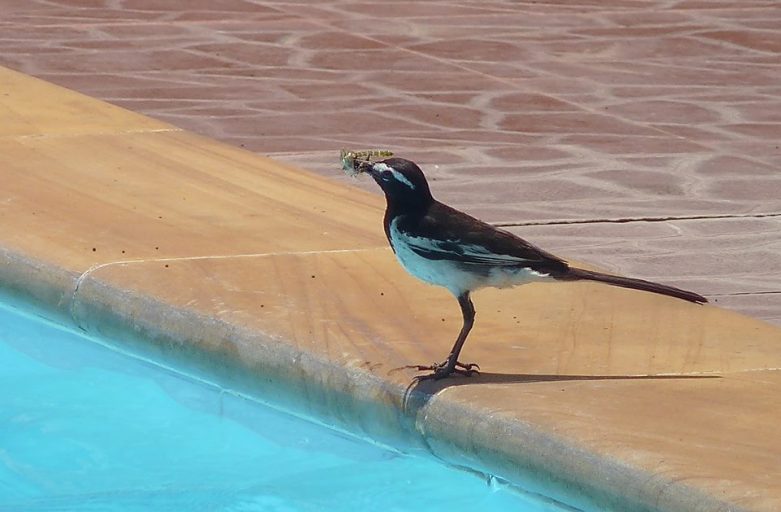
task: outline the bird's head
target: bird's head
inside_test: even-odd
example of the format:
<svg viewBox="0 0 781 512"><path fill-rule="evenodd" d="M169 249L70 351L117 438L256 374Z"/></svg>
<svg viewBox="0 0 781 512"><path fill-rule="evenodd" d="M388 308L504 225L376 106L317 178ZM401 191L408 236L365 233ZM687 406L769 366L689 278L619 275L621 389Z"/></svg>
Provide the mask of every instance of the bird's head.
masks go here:
<svg viewBox="0 0 781 512"><path fill-rule="evenodd" d="M422 171L414 162L401 158L396 157L376 162L367 162L361 165L358 170L369 174L382 189L388 202L399 205L416 206L427 206L433 199L426 179Z"/></svg>

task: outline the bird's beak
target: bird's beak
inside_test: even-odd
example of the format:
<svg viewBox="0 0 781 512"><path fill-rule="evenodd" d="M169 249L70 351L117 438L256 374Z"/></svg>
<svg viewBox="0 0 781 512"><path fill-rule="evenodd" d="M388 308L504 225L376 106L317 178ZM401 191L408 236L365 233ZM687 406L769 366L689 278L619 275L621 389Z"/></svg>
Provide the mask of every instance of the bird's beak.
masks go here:
<svg viewBox="0 0 781 512"><path fill-rule="evenodd" d="M355 170L357 174L365 173L373 175L374 171L374 163L367 161L357 161L355 166Z"/></svg>

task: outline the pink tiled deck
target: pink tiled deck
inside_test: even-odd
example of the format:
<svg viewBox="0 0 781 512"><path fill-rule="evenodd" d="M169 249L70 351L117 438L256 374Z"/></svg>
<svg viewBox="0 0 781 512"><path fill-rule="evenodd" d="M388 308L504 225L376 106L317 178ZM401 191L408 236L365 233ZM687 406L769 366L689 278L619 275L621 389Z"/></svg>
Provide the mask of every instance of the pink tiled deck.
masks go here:
<svg viewBox="0 0 781 512"><path fill-rule="evenodd" d="M339 147L388 147L419 162L430 175L436 195L489 221L503 222L522 235L554 251L620 272L696 289L725 306L781 324L781 116L781 10L775 1L720 1L618 0L585 2L351 1L298 2L109 0L0 0L0 65L4 65L230 143L343 180L335 161Z"/></svg>

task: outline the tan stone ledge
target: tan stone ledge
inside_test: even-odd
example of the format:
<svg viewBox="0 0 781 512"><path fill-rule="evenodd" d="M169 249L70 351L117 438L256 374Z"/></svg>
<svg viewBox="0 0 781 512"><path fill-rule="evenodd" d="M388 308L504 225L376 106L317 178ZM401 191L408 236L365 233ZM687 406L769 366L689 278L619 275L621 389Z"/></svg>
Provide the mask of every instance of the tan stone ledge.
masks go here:
<svg viewBox="0 0 781 512"><path fill-rule="evenodd" d="M34 290L72 286L47 295L60 310L71 295L72 325L117 347L260 400L405 451L426 452L449 463L505 478L528 489L589 510L740 510L732 496L722 499L709 484L720 469L704 470L684 483L680 478L697 449L677 457L674 451L693 441L692 432L681 431L687 442L662 447L653 434L669 423L691 429L694 418L664 417L673 409L731 395L734 413L749 404L746 391L759 403L749 410L757 421L757 409L772 402L781 386L779 371L767 370L770 387L758 394L750 376L781 365L781 360L770 355L776 329L756 321L754 338L736 349L729 361L718 361L719 338L732 339L737 333L728 325L738 316L711 307L687 306L687 320L713 340L698 347L697 361L684 362L691 345L650 370L668 375L646 375L624 355L614 354L611 368L597 361L576 361L554 356L563 346L550 342L570 328L574 317L584 331L601 330L614 320L594 312L610 301L644 302L645 294L587 285L597 304L591 312L578 293L580 285L529 286L516 291L478 294L476 301L488 328L478 330L467 353L484 364L483 376L427 385L408 393L409 372L389 372L393 367L431 359L426 346L387 346L367 341L381 335L389 342L412 333L436 332L437 351L448 350L448 340L430 312L447 311L445 324L452 330L458 314L447 296L401 276L387 248L211 258L188 258L103 265L84 275L76 293L74 279L50 278L51 270L40 267L34 275L20 258L9 258L6 273L13 276L15 267ZM502 339L509 333L493 324L504 321L497 308L527 308L524 332L552 331L533 355L516 358L494 353L499 345L484 346L491 333ZM384 300L421 311L399 325L388 321L386 308L360 308ZM332 268L354 268L381 283L382 295L338 274ZM558 319L545 318L545 310L568 297L571 315ZM661 313L651 314L655 322L678 302L650 296ZM626 429L639 421L651 430L626 440ZM210 274L212 282L190 283L194 269ZM656 402L662 397L672 398L680 392L687 400L665 405ZM315 300L325 289L334 291L333 302ZM760 353L739 360L735 357L751 346ZM711 455L718 464L736 454ZM669 463L649 462L648 457L670 457ZM761 470L761 457L756 457L751 470ZM528 375L509 370L530 367ZM345 340L331 339L336 329ZM287 282L268 278L285 274ZM558 370L543 361L554 358ZM772 422L772 407L763 419ZM356 257L361 265L346 265ZM619 428L603 428L623 421Z"/></svg>

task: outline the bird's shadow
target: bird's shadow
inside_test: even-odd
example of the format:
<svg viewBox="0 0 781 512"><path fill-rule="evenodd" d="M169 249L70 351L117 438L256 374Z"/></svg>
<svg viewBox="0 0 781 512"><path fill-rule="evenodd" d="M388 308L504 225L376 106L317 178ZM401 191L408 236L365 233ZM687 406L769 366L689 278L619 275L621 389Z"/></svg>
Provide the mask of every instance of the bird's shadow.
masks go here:
<svg viewBox="0 0 781 512"><path fill-rule="evenodd" d="M549 382L589 381L649 380L680 380L703 379L720 379L721 375L567 375L545 374L516 374L482 372L469 377L458 375L439 380L422 380L414 379L407 388L404 394L403 403L404 410L408 412L422 408L438 393L448 388L463 386L476 386L488 384L527 384Z"/></svg>

